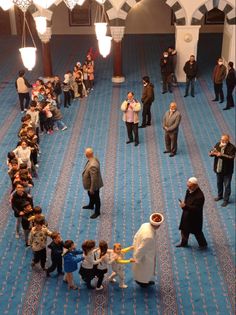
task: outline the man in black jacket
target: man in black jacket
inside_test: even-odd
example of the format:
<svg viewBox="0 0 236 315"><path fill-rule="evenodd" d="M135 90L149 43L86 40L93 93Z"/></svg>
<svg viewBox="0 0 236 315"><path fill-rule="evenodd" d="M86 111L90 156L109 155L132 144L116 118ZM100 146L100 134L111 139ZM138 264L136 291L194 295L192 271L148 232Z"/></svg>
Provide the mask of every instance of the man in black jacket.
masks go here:
<svg viewBox="0 0 236 315"><path fill-rule="evenodd" d="M179 204L183 211L179 228L181 231L181 240L180 244L176 245L176 247L187 247L188 243L189 235L193 233L197 240L200 248L203 249L207 247L207 243L204 235L202 231L203 221L203 209L205 198L203 193L199 187L197 178L192 177L187 180L187 189L184 201L180 200Z"/></svg>
<svg viewBox="0 0 236 315"><path fill-rule="evenodd" d="M172 83L171 85L172 78L173 66L172 62L173 62L172 58L169 57L168 51L164 51L163 54L163 55L160 60L161 75L162 77L163 89L162 94L168 93L167 92L167 88L170 93L172 93Z"/></svg>
<svg viewBox="0 0 236 315"><path fill-rule="evenodd" d="M143 79L143 88L142 99L141 99L143 104L142 121L142 125L138 128L144 128L151 125L151 107L152 103L154 100L154 87L150 80L148 76L144 76Z"/></svg>
<svg viewBox="0 0 236 315"><path fill-rule="evenodd" d="M228 73L226 78L227 94L227 100L226 107L222 110L227 110L234 106L234 102L233 93L236 83L236 73L234 68L233 67L233 62L229 62L228 65Z"/></svg>
<svg viewBox="0 0 236 315"><path fill-rule="evenodd" d="M183 69L186 75L186 86L184 98L188 96L189 87L191 84L191 96L194 97L194 86L195 80L197 73L198 68L196 60L194 55L191 55L190 58L190 60L185 63L185 65Z"/></svg>
<svg viewBox="0 0 236 315"><path fill-rule="evenodd" d="M229 199L231 192L231 182L234 169L234 160L236 152L236 148L230 141L229 135L223 134L221 138L220 142L216 143L213 149L209 152L209 156L214 157L214 171L217 177L217 182L218 196L213 200L218 201L222 199L224 200L222 206L224 207L228 205Z"/></svg>

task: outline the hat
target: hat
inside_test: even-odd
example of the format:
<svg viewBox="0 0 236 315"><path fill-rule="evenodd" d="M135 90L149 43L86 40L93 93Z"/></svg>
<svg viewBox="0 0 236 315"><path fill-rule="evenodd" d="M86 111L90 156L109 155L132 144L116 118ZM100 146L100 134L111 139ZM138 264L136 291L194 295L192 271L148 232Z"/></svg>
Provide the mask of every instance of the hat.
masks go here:
<svg viewBox="0 0 236 315"><path fill-rule="evenodd" d="M81 62L78 61L76 64L78 67L81 67Z"/></svg>
<svg viewBox="0 0 236 315"><path fill-rule="evenodd" d="M158 212L151 214L150 218L149 218L151 225L156 226L162 225L160 224L163 223L164 219L164 216L160 213L156 213Z"/></svg>
<svg viewBox="0 0 236 315"><path fill-rule="evenodd" d="M192 177L188 179L189 182L193 184L198 184L198 181L196 177Z"/></svg>

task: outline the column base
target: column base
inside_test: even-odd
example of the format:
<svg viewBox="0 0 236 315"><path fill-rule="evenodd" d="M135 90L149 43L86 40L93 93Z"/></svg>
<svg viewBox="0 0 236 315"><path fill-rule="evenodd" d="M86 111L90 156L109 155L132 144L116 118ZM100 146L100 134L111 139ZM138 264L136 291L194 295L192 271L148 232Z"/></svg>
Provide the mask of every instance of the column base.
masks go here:
<svg viewBox="0 0 236 315"><path fill-rule="evenodd" d="M112 78L112 82L115 83L121 83L125 82L125 77L123 76L113 76Z"/></svg>

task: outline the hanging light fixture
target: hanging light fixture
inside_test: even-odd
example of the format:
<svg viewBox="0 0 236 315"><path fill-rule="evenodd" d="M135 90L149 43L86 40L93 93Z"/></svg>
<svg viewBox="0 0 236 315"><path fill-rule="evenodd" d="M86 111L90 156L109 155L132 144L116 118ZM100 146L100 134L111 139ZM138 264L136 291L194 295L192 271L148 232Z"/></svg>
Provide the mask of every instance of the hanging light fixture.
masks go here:
<svg viewBox="0 0 236 315"><path fill-rule="evenodd" d="M28 8L32 3L32 0L13 0L13 3L17 6L24 12L26 12Z"/></svg>
<svg viewBox="0 0 236 315"><path fill-rule="evenodd" d="M6 11L10 9L13 5L13 4L12 0L0 0L0 8L1 6L3 10Z"/></svg>
<svg viewBox="0 0 236 315"><path fill-rule="evenodd" d="M30 71L32 70L35 65L36 61L36 46L31 32L27 21L26 19L25 12L24 13L23 25L22 40L22 48L19 49L21 55L22 61L25 67ZM27 27L33 43L34 47L26 47L26 27Z"/></svg>
<svg viewBox="0 0 236 315"><path fill-rule="evenodd" d="M104 22L97 22L93 24L95 25L95 31L97 39L98 40L102 37L106 36L107 28L107 24L106 22L102 23Z"/></svg>
<svg viewBox="0 0 236 315"><path fill-rule="evenodd" d="M38 17L34 17L35 22L37 31L39 32L37 33L44 34L46 31L47 25L47 21L45 16L36 16Z"/></svg>
<svg viewBox="0 0 236 315"><path fill-rule="evenodd" d="M47 9L56 1L54 0L33 0L34 3L45 9Z"/></svg>
<svg viewBox="0 0 236 315"><path fill-rule="evenodd" d="M68 8L72 11L75 6L78 2L78 0L64 0L64 2Z"/></svg>
<svg viewBox="0 0 236 315"><path fill-rule="evenodd" d="M78 0L77 3L78 5L82 6L85 0Z"/></svg>
<svg viewBox="0 0 236 315"><path fill-rule="evenodd" d="M100 54L105 58L109 55L111 48L111 43L112 37L110 36L103 36L105 37L101 37L98 41L99 49Z"/></svg>

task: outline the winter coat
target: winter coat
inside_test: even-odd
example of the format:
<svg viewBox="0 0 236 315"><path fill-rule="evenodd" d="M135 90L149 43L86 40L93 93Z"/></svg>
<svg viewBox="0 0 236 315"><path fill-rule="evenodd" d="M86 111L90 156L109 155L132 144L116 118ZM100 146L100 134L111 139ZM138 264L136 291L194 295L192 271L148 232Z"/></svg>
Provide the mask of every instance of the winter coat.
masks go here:
<svg viewBox="0 0 236 315"><path fill-rule="evenodd" d="M63 256L64 260L64 271L68 273L70 273L76 271L78 268L77 264L85 259L82 257L77 257L77 255L82 255L83 253L83 251L81 250L73 250L75 251L70 251L66 252Z"/></svg>
<svg viewBox="0 0 236 315"><path fill-rule="evenodd" d="M133 109L134 115L134 122L135 124L139 122L139 118L138 114L141 109L141 104L137 101L135 101L135 105ZM126 113L128 105L128 101L126 100L122 103L121 107L121 111L123 111L123 121L126 121Z"/></svg>
<svg viewBox="0 0 236 315"><path fill-rule="evenodd" d="M143 104L151 104L154 100L154 85L151 83L149 83L145 86L144 86L141 100Z"/></svg>

